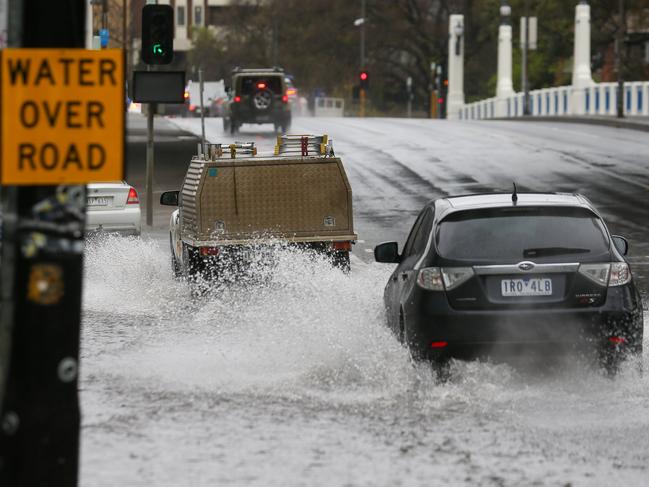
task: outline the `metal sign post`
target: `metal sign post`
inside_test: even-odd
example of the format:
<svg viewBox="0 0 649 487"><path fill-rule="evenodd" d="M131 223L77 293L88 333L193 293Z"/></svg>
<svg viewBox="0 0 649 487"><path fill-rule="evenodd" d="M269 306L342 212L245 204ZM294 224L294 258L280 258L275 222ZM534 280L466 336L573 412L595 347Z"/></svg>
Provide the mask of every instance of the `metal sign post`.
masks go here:
<svg viewBox="0 0 649 487"><path fill-rule="evenodd" d="M150 228L153 224L153 192L154 170L154 116L157 106L154 102L147 105L147 133L146 156L146 180L145 184L146 198L146 223Z"/></svg>
<svg viewBox="0 0 649 487"><path fill-rule="evenodd" d="M0 321L0 486L51 485L73 487L77 485L80 417L78 394L79 351L86 195L85 183L99 179L123 179L125 107L123 56L121 52L85 50L85 1L13 0L9 37L11 46L31 49L4 49L0 55L2 172L3 226Z"/></svg>

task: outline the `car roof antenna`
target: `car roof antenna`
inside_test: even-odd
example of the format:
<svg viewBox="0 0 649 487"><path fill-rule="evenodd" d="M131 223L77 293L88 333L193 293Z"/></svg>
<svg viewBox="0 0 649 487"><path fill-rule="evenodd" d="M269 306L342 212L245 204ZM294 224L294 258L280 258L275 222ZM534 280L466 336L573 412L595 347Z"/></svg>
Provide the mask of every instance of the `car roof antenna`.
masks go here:
<svg viewBox="0 0 649 487"><path fill-rule="evenodd" d="M515 205L517 203L518 199L517 188L515 182L513 182L513 186L512 201L514 204Z"/></svg>

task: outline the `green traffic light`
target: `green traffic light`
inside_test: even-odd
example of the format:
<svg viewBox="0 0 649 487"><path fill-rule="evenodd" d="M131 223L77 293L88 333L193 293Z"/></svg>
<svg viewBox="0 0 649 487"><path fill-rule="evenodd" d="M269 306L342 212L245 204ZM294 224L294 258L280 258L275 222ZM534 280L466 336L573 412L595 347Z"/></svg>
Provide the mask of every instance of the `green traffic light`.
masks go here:
<svg viewBox="0 0 649 487"><path fill-rule="evenodd" d="M157 43L155 44L153 44L152 48L153 54L159 54L163 55L164 54L162 49L161 44Z"/></svg>

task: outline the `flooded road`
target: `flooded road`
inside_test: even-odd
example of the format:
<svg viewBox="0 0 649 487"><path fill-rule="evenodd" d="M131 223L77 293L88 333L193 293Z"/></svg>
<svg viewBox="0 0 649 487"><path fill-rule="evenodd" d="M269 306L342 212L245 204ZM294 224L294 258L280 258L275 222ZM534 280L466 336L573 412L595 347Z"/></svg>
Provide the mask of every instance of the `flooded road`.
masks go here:
<svg viewBox="0 0 649 487"><path fill-rule="evenodd" d="M383 326L381 291L391 269L354 259L350 277L302 254L282 253L279 266L267 281L248 286L219 288L200 298L192 298L186 283L173 281L167 268L167 251L154 241L115 238L95 243L88 251L82 382L84 412L82 485L428 485L437 483L474 484L607 485L615 480L632 485L646 478L649 461L649 377L639 377L633 365L627 366L622 376L612 381L579 363L565 363L539 371L519 370L506 364L456 363L449 383L439 384L425 366L412 364L407 353Z"/></svg>
<svg viewBox="0 0 649 487"><path fill-rule="evenodd" d="M416 133L400 147L400 134L389 132L387 123L345 120L346 125L323 121L346 165L355 194L356 227L362 242L355 249L349 276L308 255L278 250L278 266L253 284L216 287L201 297L193 297L188 285L171 277L165 221L141 239L112 237L91 242L86 252L81 394L83 413L81 486L282 485L326 486L337 485L641 485L649 476L649 375L639 376L636 364L628 364L614 381L576 360L537 369L490 363L454 363L449 383L438 383L427 367L415 364L383 324L382 292L392 267L373 263L368 250L380 240L402 240L424 201L444 194L491 189L511 177L496 163L487 166L479 142L471 142L476 161L463 154L464 165L454 162L454 154L435 125L427 139ZM562 191L570 184L559 175L580 179L580 187L602 210L610 226L629 232L637 279L646 290L647 233L640 224L649 214L639 186L597 174L568 162L553 149L538 148L530 157L545 161L537 172L515 168L511 171L525 188L548 191L552 177ZM532 135L503 135L501 125L485 125L483 142L501 139L493 158ZM648 181L648 161L642 162L638 141L637 181ZM300 129L314 131L315 121L305 120ZM400 131L410 133L410 122L404 121ZM273 136L253 134L267 144ZM649 335L645 319L645 350ZM412 138L422 138L420 149ZM626 148L624 157L635 160Z"/></svg>

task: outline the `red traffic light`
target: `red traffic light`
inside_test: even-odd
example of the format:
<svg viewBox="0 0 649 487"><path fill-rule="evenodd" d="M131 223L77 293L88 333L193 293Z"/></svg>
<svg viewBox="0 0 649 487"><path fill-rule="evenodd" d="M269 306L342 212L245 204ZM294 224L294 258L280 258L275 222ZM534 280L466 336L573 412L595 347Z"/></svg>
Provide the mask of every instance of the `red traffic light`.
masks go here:
<svg viewBox="0 0 649 487"><path fill-rule="evenodd" d="M366 72L361 72L360 74L360 78L362 81L366 81L368 78L368 73Z"/></svg>

